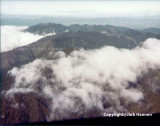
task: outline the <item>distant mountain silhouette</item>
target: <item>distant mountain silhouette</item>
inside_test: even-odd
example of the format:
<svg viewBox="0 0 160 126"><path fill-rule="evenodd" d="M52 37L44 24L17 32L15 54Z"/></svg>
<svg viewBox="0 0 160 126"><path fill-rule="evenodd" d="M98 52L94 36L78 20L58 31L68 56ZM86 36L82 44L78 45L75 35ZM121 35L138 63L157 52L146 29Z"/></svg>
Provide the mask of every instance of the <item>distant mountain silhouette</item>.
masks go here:
<svg viewBox="0 0 160 126"><path fill-rule="evenodd" d="M150 28L142 30L144 33L151 33L156 34L160 34L160 28Z"/></svg>

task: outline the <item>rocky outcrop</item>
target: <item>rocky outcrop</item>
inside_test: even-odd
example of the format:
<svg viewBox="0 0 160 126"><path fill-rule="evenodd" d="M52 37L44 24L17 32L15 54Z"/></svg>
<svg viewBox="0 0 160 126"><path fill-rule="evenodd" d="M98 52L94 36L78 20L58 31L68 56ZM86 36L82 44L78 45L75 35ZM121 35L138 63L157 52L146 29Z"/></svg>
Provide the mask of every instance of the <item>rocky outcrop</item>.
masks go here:
<svg viewBox="0 0 160 126"><path fill-rule="evenodd" d="M35 122L46 121L49 116L49 111L50 113L49 107L48 107L46 99L43 99L43 97L40 97L32 93L27 93L29 94L17 94L12 98L14 99L10 99L4 98L6 97L1 98L1 120L0 124L19 124Z"/></svg>

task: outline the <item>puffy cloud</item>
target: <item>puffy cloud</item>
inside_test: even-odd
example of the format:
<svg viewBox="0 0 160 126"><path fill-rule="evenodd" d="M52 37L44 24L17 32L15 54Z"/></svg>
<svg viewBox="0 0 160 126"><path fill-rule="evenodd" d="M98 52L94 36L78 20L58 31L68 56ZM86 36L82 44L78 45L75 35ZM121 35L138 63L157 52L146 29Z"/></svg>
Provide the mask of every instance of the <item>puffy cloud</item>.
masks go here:
<svg viewBox="0 0 160 126"><path fill-rule="evenodd" d="M86 117L88 112L94 111L98 111L100 116L104 111L109 112L123 112L127 111L125 107L128 103L139 102L143 97L143 93L139 87L130 87L129 83L134 83L136 85L137 77L141 76L143 72L147 72L149 68L155 69L160 67L160 40L150 38L145 41L141 47L137 47L131 50L125 49L118 49L114 47L108 46L98 49L91 50L87 50L81 49L77 51L73 51L70 55L66 56L64 52L50 53L50 56L52 56L53 60L38 59L28 64L24 65L19 68L14 68L8 73L15 78L15 82L12 88L7 91L6 94L7 96L11 96L15 93L22 92L23 88L23 93L32 92L43 95L44 97L53 99L50 105L52 112L50 118L51 120L56 118L58 116L59 119L67 118L74 113L78 117ZM126 101L125 105L120 103L122 99Z"/></svg>
<svg viewBox="0 0 160 126"><path fill-rule="evenodd" d="M42 35L44 36L40 35L34 34L28 32L24 32L25 29L27 29L27 26L1 26L1 52L3 52L14 49L15 48L23 46L34 42L45 36L47 35ZM50 33L49 35L51 35Z"/></svg>

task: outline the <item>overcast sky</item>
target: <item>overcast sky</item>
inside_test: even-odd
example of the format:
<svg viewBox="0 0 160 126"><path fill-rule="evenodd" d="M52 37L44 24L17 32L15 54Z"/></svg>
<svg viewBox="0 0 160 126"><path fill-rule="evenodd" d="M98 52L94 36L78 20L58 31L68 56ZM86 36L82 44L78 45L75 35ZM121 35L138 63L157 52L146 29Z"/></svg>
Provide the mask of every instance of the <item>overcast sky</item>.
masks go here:
<svg viewBox="0 0 160 126"><path fill-rule="evenodd" d="M33 1L6 1L2 0L1 3L1 14L20 15L27 15L56 16L77 17L113 17L117 16L121 17L126 16L156 16L160 14L160 1L152 1L148 0L144 1L133 1L135 0L127 1L128 0L122 1L115 1L111 0L105 1L90 1L92 0L86 1L70 1L66 0L60 1L37 1L39 0Z"/></svg>

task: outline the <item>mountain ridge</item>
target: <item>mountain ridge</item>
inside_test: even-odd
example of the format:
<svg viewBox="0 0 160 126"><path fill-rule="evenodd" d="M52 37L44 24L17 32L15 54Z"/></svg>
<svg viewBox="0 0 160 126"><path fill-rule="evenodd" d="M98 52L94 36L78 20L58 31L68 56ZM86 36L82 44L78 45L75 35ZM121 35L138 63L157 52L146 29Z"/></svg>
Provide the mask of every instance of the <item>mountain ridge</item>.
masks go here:
<svg viewBox="0 0 160 126"><path fill-rule="evenodd" d="M66 31L76 32L80 31L87 32L105 32L103 31L108 32L114 34L114 30L119 33L122 33L130 29L130 28L118 26L106 25L93 25L83 24L85 25L74 24L67 26L61 24L51 23L39 23L41 24L34 25L23 31L31 32L32 33L41 35L45 33L45 34L54 33L54 32L57 33L68 32Z"/></svg>
<svg viewBox="0 0 160 126"><path fill-rule="evenodd" d="M12 68L13 67L18 65L16 64L23 64L46 55L53 49L58 49L62 50L66 48L79 48L92 49L99 48L103 46L114 46L118 48L124 48L131 49L137 46L148 38L155 38L160 39L160 34L146 33L145 33L128 28L119 27L115 26L107 25L72 25L68 26L73 30L71 31L64 32L67 28L67 26L64 26L60 24L51 23L47 24L42 23L34 26L32 26L25 30L25 32L30 32L36 34L42 34L46 32L47 30L47 34L53 32L54 28L56 29L57 33L56 35L51 35L43 38L37 41L25 46L16 48L12 50L5 52L0 53L2 61L1 64L1 68L4 69Z"/></svg>
<svg viewBox="0 0 160 126"><path fill-rule="evenodd" d="M73 51L81 48L88 49L96 49L105 46L113 46L117 48L121 48L132 49L136 47L136 46L140 46L142 42L148 38L152 37L160 39L160 35L149 33L145 33L137 31L131 29L127 29L126 31L117 30L116 28L110 29L106 32L90 31L77 31L77 27L80 25L74 26L73 30L75 27L75 32L71 31L65 32L59 32L63 30L63 25L58 25L57 29L58 33L55 35L51 35L43 38L35 42L25 46L16 48L12 50L5 52L0 52L1 60L1 69L4 74L2 74L2 91L6 91L14 85L15 79L14 77L7 74L8 70L14 67L21 67L21 65L27 64L32 61L38 58L42 58L49 59L48 55L50 52L62 51L66 53L67 55ZM1 99L1 109L0 124L12 124L29 123L45 121L46 122L51 112L49 105L50 105L51 99L45 99L42 95L38 95L32 92L27 94L19 93L15 94L14 99L10 99L5 97L5 93L0 95ZM144 90L143 89L144 96L144 100L139 103L129 104L127 107L128 112L133 113L153 113L160 112L160 108L159 107L160 103L159 99L160 93L160 86L158 85L160 80L160 70L151 70L139 77L135 83L130 83L128 88L132 88L132 86L141 86ZM80 111L81 115L76 115L79 111L76 113L67 112L63 112L69 115L66 117L72 119L97 117L101 115L100 111L94 107L90 109L85 111ZM43 72L46 78L52 78L52 71L46 68ZM112 105L105 100L107 99L103 99L103 106L107 108ZM63 114L61 115L57 114L53 121L63 119ZM121 99L120 104L125 105L126 100ZM36 82L41 86L41 81ZM38 33L43 33L43 29ZM158 88L154 88L157 84ZM38 89L41 90L42 87ZM81 29L84 30L84 28Z"/></svg>

